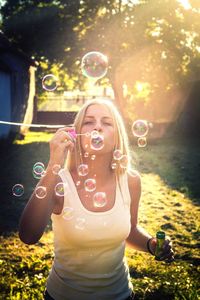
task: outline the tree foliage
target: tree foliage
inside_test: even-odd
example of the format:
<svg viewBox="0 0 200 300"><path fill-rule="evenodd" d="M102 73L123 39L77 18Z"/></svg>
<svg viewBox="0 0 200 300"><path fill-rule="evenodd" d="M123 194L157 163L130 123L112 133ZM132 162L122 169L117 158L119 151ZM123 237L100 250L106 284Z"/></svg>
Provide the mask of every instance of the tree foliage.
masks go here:
<svg viewBox="0 0 200 300"><path fill-rule="evenodd" d="M75 85L81 86L83 78L80 74L80 64L81 58L87 51L98 50L108 55L110 68L107 75L114 90L116 98L121 109L125 110L126 105L135 105L141 102L143 106L159 100L162 105L162 95L168 93L175 88L185 86L187 82L196 80L200 75L200 2L196 0L190 0L187 6L183 2L176 0L129 0L125 1L121 0L98 1L80 0L71 1L57 0L53 1L9 0L1 9L3 21L3 29L7 36L19 43L24 51L33 56L39 61L43 60L50 64L56 64L71 76L75 76ZM125 85L127 89L126 96L123 89Z"/></svg>

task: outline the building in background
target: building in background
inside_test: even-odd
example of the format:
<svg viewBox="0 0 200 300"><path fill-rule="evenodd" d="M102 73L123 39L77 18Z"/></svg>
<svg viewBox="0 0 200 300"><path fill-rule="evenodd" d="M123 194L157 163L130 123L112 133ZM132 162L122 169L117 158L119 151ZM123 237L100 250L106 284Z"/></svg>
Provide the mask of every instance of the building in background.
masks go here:
<svg viewBox="0 0 200 300"><path fill-rule="evenodd" d="M6 38L4 34L0 30L0 121L4 121L22 123L31 123L33 116L33 105L35 93L35 75L36 65L35 61L30 58ZM0 139L5 138L14 138L17 133L24 133L27 129L27 127L20 126L6 125L0 124Z"/></svg>

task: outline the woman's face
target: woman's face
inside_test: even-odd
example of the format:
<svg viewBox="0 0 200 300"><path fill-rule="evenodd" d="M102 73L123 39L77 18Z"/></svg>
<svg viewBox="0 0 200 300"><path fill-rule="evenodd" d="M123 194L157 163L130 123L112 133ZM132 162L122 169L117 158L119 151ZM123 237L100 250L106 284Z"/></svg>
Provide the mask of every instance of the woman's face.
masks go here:
<svg viewBox="0 0 200 300"><path fill-rule="evenodd" d="M115 126L114 121L112 115L109 110L105 105L97 104L92 104L87 108L82 124L81 133L86 135L82 135L81 140L81 145L84 151L90 153L98 154L99 153L107 153L113 151L115 142ZM96 138L95 132L98 134ZM88 132L91 135L87 135ZM94 138L92 137L94 132Z"/></svg>

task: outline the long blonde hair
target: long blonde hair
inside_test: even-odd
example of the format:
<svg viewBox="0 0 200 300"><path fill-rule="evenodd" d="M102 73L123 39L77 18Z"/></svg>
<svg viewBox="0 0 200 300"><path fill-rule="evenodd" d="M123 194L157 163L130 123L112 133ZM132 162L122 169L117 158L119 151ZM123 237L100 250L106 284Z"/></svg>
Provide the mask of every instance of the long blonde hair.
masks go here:
<svg viewBox="0 0 200 300"><path fill-rule="evenodd" d="M113 102L109 100L103 99L94 99L86 102L81 108L77 114L75 118L74 125L76 133L80 133L85 115L87 110L89 106L97 104L106 106L110 112L112 116L114 124L115 132L115 149L121 151L122 155L127 158L127 167L125 168L120 166L120 164L113 158L110 164L116 163L116 168L112 170L115 171L117 178L122 174L128 169L130 168L130 156L128 138L124 123L120 114ZM84 162L82 158L84 154L81 145L81 139L79 135L76 140L74 152L69 154L67 158L67 162L66 163L69 170L71 170L79 165Z"/></svg>

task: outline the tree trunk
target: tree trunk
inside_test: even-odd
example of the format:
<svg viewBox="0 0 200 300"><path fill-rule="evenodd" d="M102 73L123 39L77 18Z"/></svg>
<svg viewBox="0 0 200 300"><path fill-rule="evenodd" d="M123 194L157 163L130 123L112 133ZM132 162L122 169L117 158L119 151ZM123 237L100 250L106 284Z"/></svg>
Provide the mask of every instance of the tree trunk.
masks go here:
<svg viewBox="0 0 200 300"><path fill-rule="evenodd" d="M120 113L121 114L124 121L125 122L126 122L125 115L125 100L123 96L123 88L121 83L117 83L116 80L115 76L113 73L110 78L110 80L114 93L115 100L116 106L117 106Z"/></svg>

